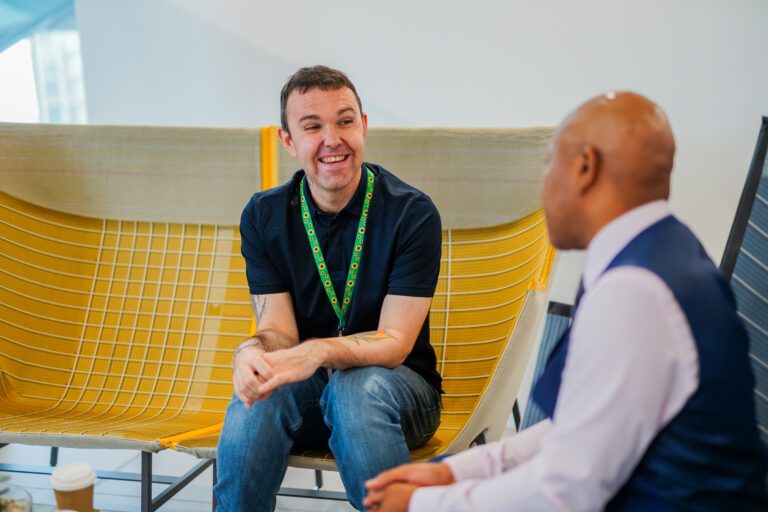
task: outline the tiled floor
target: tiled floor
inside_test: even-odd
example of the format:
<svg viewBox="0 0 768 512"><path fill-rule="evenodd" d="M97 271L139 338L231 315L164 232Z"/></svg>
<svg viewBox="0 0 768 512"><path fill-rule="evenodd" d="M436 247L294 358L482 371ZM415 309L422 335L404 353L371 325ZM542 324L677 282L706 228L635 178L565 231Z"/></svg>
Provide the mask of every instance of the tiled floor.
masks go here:
<svg viewBox="0 0 768 512"><path fill-rule="evenodd" d="M141 466L140 452L124 450L93 450L64 448L59 451L59 462L87 462L98 470L130 472L140 472ZM95 507L103 512L133 512L139 510L139 483L105 480L98 480L95 487ZM161 512L211 512L212 469L208 468L160 509ZM55 501L48 476L12 473L12 483L27 489L33 496L34 512L49 512L54 510ZM347 502L278 497L278 512L350 512L355 510ZM0 449L0 463L31 465L48 465L50 448L12 444ZM153 473L165 475L181 475L195 465L198 460L191 456L170 451L163 451L153 456ZM314 485L314 471L289 468L284 481L285 487L310 488ZM336 472L324 472L324 489L343 491L341 480ZM164 489L165 485L153 484L153 492L155 496Z"/></svg>

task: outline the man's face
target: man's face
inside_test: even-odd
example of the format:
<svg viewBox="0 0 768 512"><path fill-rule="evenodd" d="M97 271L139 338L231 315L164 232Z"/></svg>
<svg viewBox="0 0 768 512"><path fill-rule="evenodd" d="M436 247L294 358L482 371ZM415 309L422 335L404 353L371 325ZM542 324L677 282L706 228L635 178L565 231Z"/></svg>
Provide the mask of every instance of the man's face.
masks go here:
<svg viewBox="0 0 768 512"><path fill-rule="evenodd" d="M548 226L550 241L556 248L564 250L584 248L579 236L580 230L579 199L578 190L574 177L575 166L579 166L578 157L567 149L562 130L558 130L549 146L546 159L547 169L544 179L542 193L542 203Z"/></svg>
<svg viewBox="0 0 768 512"><path fill-rule="evenodd" d="M321 189L326 192L340 192L356 186L358 174L364 159L364 140L367 130L367 117L361 113L355 94L348 88L344 87L336 90L311 89L302 94L296 89L289 96L286 103L286 114L289 131L279 130L280 137L288 152L298 158L312 187Z"/></svg>

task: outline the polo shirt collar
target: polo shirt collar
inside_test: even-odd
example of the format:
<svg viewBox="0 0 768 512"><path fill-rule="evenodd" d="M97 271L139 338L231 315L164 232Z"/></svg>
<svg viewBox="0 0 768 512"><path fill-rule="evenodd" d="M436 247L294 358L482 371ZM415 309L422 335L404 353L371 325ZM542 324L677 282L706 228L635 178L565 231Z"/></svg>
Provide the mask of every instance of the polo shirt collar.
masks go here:
<svg viewBox="0 0 768 512"><path fill-rule="evenodd" d="M357 189L351 200L349 202L339 213L340 214L343 212L353 216L361 216L367 181L362 173L362 172L367 166L363 165L360 170L361 174ZM328 214L328 212L322 212L316 204L313 199L308 187L305 186L308 193L306 194L308 207L313 217L320 213ZM305 179L303 174L301 179Z"/></svg>

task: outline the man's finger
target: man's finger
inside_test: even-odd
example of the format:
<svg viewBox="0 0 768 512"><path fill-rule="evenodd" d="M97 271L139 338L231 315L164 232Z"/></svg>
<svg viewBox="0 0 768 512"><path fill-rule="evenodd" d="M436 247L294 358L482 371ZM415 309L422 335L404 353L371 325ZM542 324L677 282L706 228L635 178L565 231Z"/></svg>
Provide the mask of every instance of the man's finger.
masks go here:
<svg viewBox="0 0 768 512"><path fill-rule="evenodd" d="M266 394L271 392L279 387L284 384L285 380L283 374L278 374L273 377L262 384L258 388L258 392L261 394Z"/></svg>
<svg viewBox="0 0 768 512"><path fill-rule="evenodd" d="M233 374L233 385L235 394L241 402L245 403L247 398L244 393L245 388L240 377L240 373L236 370Z"/></svg>
<svg viewBox="0 0 768 512"><path fill-rule="evenodd" d="M364 498L363 503L365 510L378 510L380 506L384 496L382 492L369 492L367 496Z"/></svg>
<svg viewBox="0 0 768 512"><path fill-rule="evenodd" d="M264 379L258 375L253 373L250 369L246 369L243 371L235 371L234 383L236 395L246 407L248 410L254 402L263 398L258 391L258 386L264 382Z"/></svg>
<svg viewBox="0 0 768 512"><path fill-rule="evenodd" d="M253 370L265 379L271 379L273 376L272 368L263 356L265 354L254 349L254 354L249 354L249 357L245 361Z"/></svg>
<svg viewBox="0 0 768 512"><path fill-rule="evenodd" d="M384 472L373 478L365 482L364 487L370 491L378 491L383 489L389 485L396 482L409 482L410 465L405 464Z"/></svg>

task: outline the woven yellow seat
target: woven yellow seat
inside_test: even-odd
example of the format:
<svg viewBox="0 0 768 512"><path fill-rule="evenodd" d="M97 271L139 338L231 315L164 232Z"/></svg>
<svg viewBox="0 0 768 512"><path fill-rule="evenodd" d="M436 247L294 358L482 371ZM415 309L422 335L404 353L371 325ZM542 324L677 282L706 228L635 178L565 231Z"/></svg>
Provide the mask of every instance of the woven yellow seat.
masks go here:
<svg viewBox="0 0 768 512"><path fill-rule="evenodd" d="M510 413L537 328L546 308L544 293L551 268L553 253L548 241L542 211L537 211L518 221L491 228L461 229L444 233L442 266L430 317L431 341L436 351L438 370L443 377L444 396L440 427L432 440L411 454L415 460L427 459L447 451L452 452L466 449L481 432L489 439L498 438ZM196 434L166 439L165 443L174 448L203 457L214 457L218 436ZM289 461L291 466L315 469L336 469L329 451L294 451Z"/></svg>
<svg viewBox="0 0 768 512"><path fill-rule="evenodd" d="M550 133L548 129L509 130L371 129L366 142L370 159L395 170L398 176L426 191L438 205L444 226L441 271L430 315L431 341L436 351L439 371L443 377L444 396L440 427L432 440L411 454L415 460L427 459L445 452L453 453L465 449L481 435L487 440L497 440L502 434L517 394L529 355L546 313L546 292L554 255L547 238L545 222L538 204L544 149ZM166 438L163 442L167 446L204 458L214 458L219 435L204 431ZM329 470L337 468L328 450L292 452L289 463L293 467ZM294 167L287 154L279 152L280 182L286 181ZM495 224L489 227L472 227L484 222Z"/></svg>
<svg viewBox="0 0 768 512"><path fill-rule="evenodd" d="M159 450L158 439L218 423L230 393L231 351L249 328L251 313L236 225L242 205L265 182L260 170L263 130L0 124L0 390L0 441L48 445Z"/></svg>
<svg viewBox="0 0 768 512"><path fill-rule="evenodd" d="M0 266L0 441L59 446L135 448L151 452L168 446L203 457L213 458L225 406L231 398L231 352L249 330L252 314L236 224L239 212L253 190L285 181L291 165L275 145L274 131L160 128L0 125ZM501 436L546 309L546 288L554 259L538 200L543 154L550 130L369 130L370 159L395 170L399 176L429 193L439 207L445 228L440 279L431 312L431 336L446 391L440 428L433 440L412 454L417 459L465 449L480 436L490 441ZM335 467L327 453L294 453L290 461L293 466L328 469Z"/></svg>
<svg viewBox="0 0 768 512"><path fill-rule="evenodd" d="M231 394L231 353L250 326L251 312L236 227L97 220L43 209L0 192L0 441L64 446L121 447L157 450L159 438L217 423Z"/></svg>

